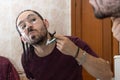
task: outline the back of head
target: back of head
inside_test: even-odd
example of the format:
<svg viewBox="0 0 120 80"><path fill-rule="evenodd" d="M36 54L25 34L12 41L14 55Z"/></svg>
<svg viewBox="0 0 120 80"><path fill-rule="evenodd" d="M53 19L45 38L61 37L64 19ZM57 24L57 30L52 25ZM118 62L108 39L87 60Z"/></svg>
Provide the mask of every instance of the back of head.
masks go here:
<svg viewBox="0 0 120 80"><path fill-rule="evenodd" d="M102 18L111 17L120 17L120 0L89 0L89 1L93 8L95 16L98 18Z"/></svg>

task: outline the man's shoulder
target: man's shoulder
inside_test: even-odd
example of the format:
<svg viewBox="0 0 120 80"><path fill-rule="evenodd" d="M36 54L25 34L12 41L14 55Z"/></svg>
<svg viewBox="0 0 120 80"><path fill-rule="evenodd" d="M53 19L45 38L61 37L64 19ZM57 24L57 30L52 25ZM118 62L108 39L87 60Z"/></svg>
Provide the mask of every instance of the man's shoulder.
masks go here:
<svg viewBox="0 0 120 80"><path fill-rule="evenodd" d="M82 39L76 36L65 36L67 37L74 42L86 43L82 40Z"/></svg>

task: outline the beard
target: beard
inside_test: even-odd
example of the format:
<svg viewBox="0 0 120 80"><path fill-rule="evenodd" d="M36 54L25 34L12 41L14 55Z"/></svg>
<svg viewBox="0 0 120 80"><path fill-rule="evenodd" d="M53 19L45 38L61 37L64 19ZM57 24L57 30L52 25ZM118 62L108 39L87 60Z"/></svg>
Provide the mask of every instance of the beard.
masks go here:
<svg viewBox="0 0 120 80"><path fill-rule="evenodd" d="M30 39L32 40L29 42L31 45L35 45L40 44L40 45L44 43L45 41L46 43L47 37L47 33L43 36L32 36Z"/></svg>
<svg viewBox="0 0 120 80"><path fill-rule="evenodd" d="M99 10L97 10L93 7L92 6L94 13L95 17L99 19L101 19L111 17L120 17L120 6L118 7L116 7L112 6L114 7L108 6L110 7L106 7L104 10L104 12Z"/></svg>
<svg viewBox="0 0 120 80"><path fill-rule="evenodd" d="M95 17L99 19L102 19L107 17L108 16L104 14L99 10L97 10L92 6Z"/></svg>
<svg viewBox="0 0 120 80"><path fill-rule="evenodd" d="M32 34L34 35L30 34L32 35L29 35L29 40L27 40L27 44L28 43L32 45L39 45L37 44L41 45L44 44L47 40L47 38L48 32L46 28L45 27L41 29L41 32L40 32L36 30L33 30L36 32Z"/></svg>

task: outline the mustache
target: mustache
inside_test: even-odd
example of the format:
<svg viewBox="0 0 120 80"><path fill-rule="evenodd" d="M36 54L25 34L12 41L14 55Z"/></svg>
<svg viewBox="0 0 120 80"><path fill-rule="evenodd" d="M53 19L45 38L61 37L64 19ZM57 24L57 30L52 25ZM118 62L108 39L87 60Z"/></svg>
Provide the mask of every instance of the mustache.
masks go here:
<svg viewBox="0 0 120 80"><path fill-rule="evenodd" d="M28 33L32 31L36 31L36 29L29 28L28 31Z"/></svg>
<svg viewBox="0 0 120 80"><path fill-rule="evenodd" d="M30 28L29 30L28 28L28 35L33 31L38 31L35 29Z"/></svg>

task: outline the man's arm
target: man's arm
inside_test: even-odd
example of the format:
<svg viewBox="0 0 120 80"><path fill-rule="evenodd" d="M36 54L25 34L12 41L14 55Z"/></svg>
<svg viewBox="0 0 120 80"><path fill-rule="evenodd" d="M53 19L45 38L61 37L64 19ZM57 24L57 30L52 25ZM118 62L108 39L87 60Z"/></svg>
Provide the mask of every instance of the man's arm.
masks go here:
<svg viewBox="0 0 120 80"><path fill-rule="evenodd" d="M97 78L101 80L111 80L112 78L112 72L110 68L110 64L106 61L101 58L98 58L93 56L89 54L85 51L84 51L81 49L76 45L68 38L64 36L60 35L55 35L57 44L57 48L64 54L66 55L70 55L74 57L75 57L76 61L77 59L78 64L82 65L88 73L95 77L96 78ZM77 57L76 55L77 53ZM81 50L78 50L79 49Z"/></svg>
<svg viewBox="0 0 120 80"><path fill-rule="evenodd" d="M111 80L112 79L112 75L113 75L111 71L109 62L104 60L101 58L97 58L93 56L92 56L84 51L80 49L80 50L77 57L76 58L77 62L78 60L78 64L79 62L81 66L82 65L86 71L96 78L102 80Z"/></svg>

